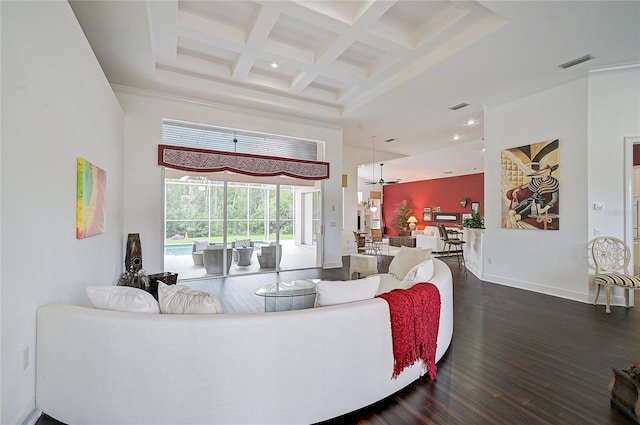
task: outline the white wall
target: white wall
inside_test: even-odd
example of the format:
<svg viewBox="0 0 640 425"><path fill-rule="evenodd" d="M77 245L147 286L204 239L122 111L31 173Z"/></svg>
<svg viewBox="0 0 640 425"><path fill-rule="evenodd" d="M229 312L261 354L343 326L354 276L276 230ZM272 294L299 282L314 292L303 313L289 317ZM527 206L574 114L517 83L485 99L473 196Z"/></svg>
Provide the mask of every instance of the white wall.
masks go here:
<svg viewBox="0 0 640 425"><path fill-rule="evenodd" d="M140 92L116 87L116 92L126 116L125 169L125 233L134 232L140 234L143 251L143 267L152 274L162 270L163 253L162 196L162 167L157 165L157 146L161 143L163 118L252 131L318 140L326 142L324 161L330 162L330 179L323 181L325 238L324 243L325 252L324 267L341 267L341 209L342 131L337 127L270 114L262 114L239 109Z"/></svg>
<svg viewBox="0 0 640 425"><path fill-rule="evenodd" d="M482 278L486 280L585 302L592 302L594 289L592 278L593 271L589 245L596 232L624 238L625 202L624 151L625 137L640 136L640 66L617 69L593 71L587 77L487 110L485 114L485 205L486 221L484 271ZM500 224L500 151L503 149L558 138L560 143L560 203L561 227L559 231L530 231L501 229ZM624 303L622 291L613 291L612 304ZM593 202L604 202L604 211L593 211Z"/></svg>
<svg viewBox="0 0 640 425"><path fill-rule="evenodd" d="M358 165L365 162L364 158L371 155L370 151L358 148L343 146L342 152L343 160L343 166L342 173L347 174L348 184L344 191L344 228L342 234L342 250L345 255L357 253L357 248L354 236L353 231L357 230L357 214L358 208L357 193L359 189L358 180ZM364 198L367 199L368 193Z"/></svg>
<svg viewBox="0 0 640 425"><path fill-rule="evenodd" d="M484 268L483 279L494 282L586 302L589 286L588 282L587 217L588 165L587 158L587 79L583 78L497 107L487 109L485 113L485 221ZM560 231L517 230L501 228L501 176L500 153L504 149L550 140L559 139L560 161Z"/></svg>
<svg viewBox="0 0 640 425"><path fill-rule="evenodd" d="M624 177L624 137L640 136L640 67L615 70L594 72L589 75L589 87L588 91L589 101L589 143L588 147L589 163L589 193L588 202L589 220L587 236L591 240L597 232L603 235L612 235L624 240L624 192L625 188ZM604 202L604 210L595 212L592 207L594 202Z"/></svg>
<svg viewBox="0 0 640 425"><path fill-rule="evenodd" d="M47 303L60 302L87 305L85 287L90 284L113 284L123 266L122 208L123 114L67 2L1 2L2 107L1 160L1 282L1 373L2 379L0 424L21 423L35 408L35 369L36 307ZM107 171L107 228L104 234L81 240L75 239L76 205L76 157L83 157ZM29 366L23 371L23 349L30 351ZM83 341L71 341L81 350Z"/></svg>

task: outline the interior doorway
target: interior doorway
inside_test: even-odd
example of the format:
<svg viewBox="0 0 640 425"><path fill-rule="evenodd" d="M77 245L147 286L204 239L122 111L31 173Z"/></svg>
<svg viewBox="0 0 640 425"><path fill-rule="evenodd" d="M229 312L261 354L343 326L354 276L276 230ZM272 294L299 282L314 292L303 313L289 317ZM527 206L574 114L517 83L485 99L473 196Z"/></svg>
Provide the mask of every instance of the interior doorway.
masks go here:
<svg viewBox="0 0 640 425"><path fill-rule="evenodd" d="M624 238L627 245L632 251L632 260L630 264L631 270L635 276L640 274L640 190L640 136L625 138L625 210L625 233Z"/></svg>

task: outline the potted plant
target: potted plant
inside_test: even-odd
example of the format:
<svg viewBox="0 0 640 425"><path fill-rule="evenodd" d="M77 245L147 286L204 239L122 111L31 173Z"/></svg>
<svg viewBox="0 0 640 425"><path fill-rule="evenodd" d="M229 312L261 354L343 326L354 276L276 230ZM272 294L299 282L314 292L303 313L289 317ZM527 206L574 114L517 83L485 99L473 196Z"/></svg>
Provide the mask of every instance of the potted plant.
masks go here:
<svg viewBox="0 0 640 425"><path fill-rule="evenodd" d="M146 290L149 288L150 279L145 270L141 269L135 270L134 266L132 265L129 270L125 271L120 277L118 281L118 286L128 286Z"/></svg>
<svg viewBox="0 0 640 425"><path fill-rule="evenodd" d="M463 221L462 226L466 228L484 229L484 219L482 215L480 215L480 213L476 211L472 211L471 214L471 218L467 218Z"/></svg>
<svg viewBox="0 0 640 425"><path fill-rule="evenodd" d="M401 236L405 236L410 233L408 229L408 223L409 217L413 216L413 210L411 205L404 199L398 206L395 210L396 216L392 220L392 225L399 228Z"/></svg>

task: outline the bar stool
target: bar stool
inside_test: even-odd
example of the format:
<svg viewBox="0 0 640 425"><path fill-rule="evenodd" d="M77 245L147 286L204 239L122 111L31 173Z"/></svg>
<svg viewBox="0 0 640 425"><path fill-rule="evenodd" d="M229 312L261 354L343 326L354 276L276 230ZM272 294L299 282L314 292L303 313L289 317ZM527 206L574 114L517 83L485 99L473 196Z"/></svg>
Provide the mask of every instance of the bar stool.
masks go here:
<svg viewBox="0 0 640 425"><path fill-rule="evenodd" d="M457 238L450 238L448 233L446 229L441 223L437 225L440 237L444 244L444 252L446 252L448 257L453 256L457 257L459 268L464 265L464 257L462 245L466 242ZM466 272L466 266L465 268L465 274Z"/></svg>

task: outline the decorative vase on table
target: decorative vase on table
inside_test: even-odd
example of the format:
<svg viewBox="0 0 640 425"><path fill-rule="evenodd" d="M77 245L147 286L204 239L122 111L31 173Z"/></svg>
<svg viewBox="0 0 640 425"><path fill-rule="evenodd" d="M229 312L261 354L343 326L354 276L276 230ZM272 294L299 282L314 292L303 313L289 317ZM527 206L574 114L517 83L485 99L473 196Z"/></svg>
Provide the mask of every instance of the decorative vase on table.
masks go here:
<svg viewBox="0 0 640 425"><path fill-rule="evenodd" d="M129 286L145 290L149 290L149 284L150 280L148 275L142 268L142 251L139 234L137 233L128 234L125 258L125 270L118 280L118 286Z"/></svg>
<svg viewBox="0 0 640 425"><path fill-rule="evenodd" d="M137 271L142 269L142 250L140 240L139 233L132 233L128 234L126 250L125 261L125 271Z"/></svg>

